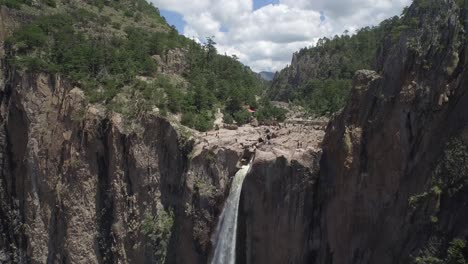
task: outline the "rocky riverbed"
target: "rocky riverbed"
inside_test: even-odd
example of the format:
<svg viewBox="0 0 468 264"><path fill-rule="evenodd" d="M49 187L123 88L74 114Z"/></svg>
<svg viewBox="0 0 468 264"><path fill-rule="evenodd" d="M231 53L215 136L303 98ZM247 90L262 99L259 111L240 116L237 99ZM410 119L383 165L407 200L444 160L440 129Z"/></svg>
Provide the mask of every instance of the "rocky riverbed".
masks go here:
<svg viewBox="0 0 468 264"><path fill-rule="evenodd" d="M320 145L325 134L324 129L326 122L322 122L314 125L307 125L292 123L284 123L274 126L258 126L256 127L249 125L242 126L236 129L230 129L222 128L218 130L202 133L196 133L195 137L197 140L194 150L197 153L207 149L213 150L219 148L229 149L238 152L246 150L268 153L274 157L283 156L289 160L300 159L304 152L311 151L315 152L320 150Z"/></svg>

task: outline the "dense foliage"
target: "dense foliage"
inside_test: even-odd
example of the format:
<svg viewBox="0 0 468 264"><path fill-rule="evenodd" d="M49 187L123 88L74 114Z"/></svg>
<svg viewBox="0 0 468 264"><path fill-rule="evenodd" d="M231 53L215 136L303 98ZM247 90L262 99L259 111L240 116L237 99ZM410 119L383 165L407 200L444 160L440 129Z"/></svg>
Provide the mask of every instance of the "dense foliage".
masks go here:
<svg viewBox="0 0 468 264"><path fill-rule="evenodd" d="M206 44L199 44L178 34L174 28L167 25L157 9L143 0L127 1L89 1L78 8L71 8L41 16L16 31L6 44L14 56L10 56L9 62L18 68L35 72L60 73L85 90L87 97L91 103L109 104L114 110L133 116L139 116L157 107L162 115L169 112L182 114L182 124L204 131L213 128L214 114L217 108L225 109L225 114L231 116L239 123L247 123L250 117L246 115L244 105L256 106L256 98L263 90L263 82L248 68L238 62L237 58L218 54L213 38L207 38ZM184 80L158 74L158 65L153 57L157 55L164 58L170 50L178 49L187 55L188 67L183 75ZM106 16L100 10L105 7L116 14L112 16ZM21 0L1 0L5 1L15 1L15 9L26 3ZM141 75L148 81L142 81ZM118 16L124 20L115 19Z"/></svg>
<svg viewBox="0 0 468 264"><path fill-rule="evenodd" d="M203 131L211 128L214 117L213 113L215 108L220 106L224 106L224 113L228 120L231 116L238 124L243 124L249 122L249 115L244 108L245 104L256 108L256 95L259 95L263 89L262 83L250 69L238 62L236 57L231 57L223 55L218 55L215 46L215 41L211 38L207 38L206 43L202 46L192 43L189 54L190 70L186 73L186 78L190 83L192 88L185 97L184 105L182 107L184 114L182 123Z"/></svg>
<svg viewBox="0 0 468 264"><path fill-rule="evenodd" d="M271 88L268 93L270 98L274 100L289 101L305 107L311 115L317 116L330 115L343 107L355 72L361 69L376 69L374 60L378 57L380 45L396 41L402 30L409 28L401 17L394 17L384 21L378 26L359 29L351 36L347 30L343 35L332 38L323 38L318 41L315 47L301 49L295 56L297 59L294 64L281 71L274 80Z"/></svg>
<svg viewBox="0 0 468 264"><path fill-rule="evenodd" d="M264 99L260 102L260 106L259 109L256 113L256 118L257 118L259 122L265 122L274 121L283 122L286 118L286 116L287 110L277 107L273 106L269 100L265 99Z"/></svg>
<svg viewBox="0 0 468 264"><path fill-rule="evenodd" d="M22 4L23 5L27 5L30 6L34 3L33 2L32 0L0 0L0 5L4 5L8 7L8 8L17 9L21 9ZM54 7L56 7L56 3L55 0L41 0L37 2L40 3L41 3L47 6Z"/></svg>
<svg viewBox="0 0 468 264"><path fill-rule="evenodd" d="M351 81L348 79L329 79L325 80L311 80L305 85L300 87L294 91L293 96L296 103L305 106L308 111L313 114L319 116L328 116L340 110L344 106L348 91L351 85Z"/></svg>
<svg viewBox="0 0 468 264"><path fill-rule="evenodd" d="M436 169L436 174L433 178L434 184L438 186L443 191L451 196L455 195L459 191L468 186L468 146L461 138L456 138L448 142L443 156Z"/></svg>
<svg viewBox="0 0 468 264"><path fill-rule="evenodd" d="M454 238L449 244L448 242L448 247L445 253L441 253L441 247L443 247L443 243L435 239L431 240L428 246L422 250L420 256L414 258L412 262L414 264L467 264L467 253L466 240L457 238ZM446 256L443 259L440 255Z"/></svg>
<svg viewBox="0 0 468 264"><path fill-rule="evenodd" d="M84 27L93 22L102 23L103 18L83 9L79 9L68 14L61 14L41 17L33 23L26 26L14 33L13 37L9 39L9 43L13 46L17 56L12 59L12 64L34 71L42 71L57 72L68 76L71 80L84 87L94 102L112 99L124 86L136 84L136 76L141 75L150 76L156 72L156 64L150 55L161 54L167 50L184 45L185 38L179 36L175 30L165 33L158 32L154 33L145 31L139 28L129 27L125 28L126 38L114 36L107 37L85 34L75 29L76 25Z"/></svg>
<svg viewBox="0 0 468 264"><path fill-rule="evenodd" d="M154 216L150 214L145 215L145 217L141 225L141 230L144 235L148 238L149 246L154 249L154 253L159 263L164 263L166 259L171 235L174 222L174 214L172 210L167 211L163 210L160 210L157 215Z"/></svg>

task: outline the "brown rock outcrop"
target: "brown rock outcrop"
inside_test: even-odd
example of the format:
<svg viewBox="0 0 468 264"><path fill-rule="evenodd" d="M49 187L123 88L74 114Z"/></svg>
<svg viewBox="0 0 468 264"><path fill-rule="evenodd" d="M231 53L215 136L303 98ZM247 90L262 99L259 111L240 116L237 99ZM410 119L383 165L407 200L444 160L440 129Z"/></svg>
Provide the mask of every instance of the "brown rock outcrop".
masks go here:
<svg viewBox="0 0 468 264"><path fill-rule="evenodd" d="M21 72L7 63L2 50L0 80L0 211L0 263L159 263L165 258L168 263L206 263L212 246L210 240L229 189L230 182L237 170L238 161L256 149L273 155L259 158L259 164L276 163L276 160L301 160L315 150L323 135L324 131L315 131L316 137L302 139L308 132L301 128L275 128L274 137L259 144L258 137L266 137L265 127L242 127L237 130L220 129L207 135L182 128L160 117L148 115L136 120L130 120L99 105L88 105L83 91L55 74ZM184 71L187 63L184 49L169 52L160 65L163 73L176 74ZM22 18L13 17L16 11L1 7L0 46ZM298 167L308 167L304 160ZM298 141L304 142L299 148Z"/></svg>
<svg viewBox="0 0 468 264"><path fill-rule="evenodd" d="M236 172L236 165L241 153L222 149L204 150L191 157L194 142L181 136L176 126L161 118L149 116L138 122L131 123L117 114L109 114L100 106L88 106L84 101L83 92L56 76L46 74L12 73L5 91L1 93L1 115L2 129L0 135L1 176L0 213L0 256L4 262L9 263L16 259L21 263L135 263L158 262L158 249L162 241L153 242L144 229L147 222L155 219L163 212L174 212L173 225L167 252L168 259L177 263L205 263L210 247L210 237L222 205L229 180Z"/></svg>
<svg viewBox="0 0 468 264"><path fill-rule="evenodd" d="M270 152L257 151L255 161L249 175L245 180L243 187L239 222L238 247L238 254L237 263L308 263L314 259L310 253L312 248L317 247L318 240L313 233L313 227L317 225L314 221L318 219L315 214L318 210L317 205L319 166L321 151L317 149L309 149L295 157L299 159L289 159L282 155L278 155Z"/></svg>
<svg viewBox="0 0 468 264"><path fill-rule="evenodd" d="M420 30L409 29L402 32L399 41L390 47L385 43L387 49L380 59L379 74L367 71L356 75L351 97L342 113L331 121L323 144L324 148L320 178L323 204L319 229L322 235L321 248L317 263L412 263L415 257L433 252L431 257L443 259L450 242L456 238L467 239L468 227L463 218L467 216L466 198L468 193L466 184L453 195L448 187L437 180L453 176L441 172L441 162L450 150L448 143L458 139L460 149L467 145L468 117L467 105L466 39L460 37L467 27L463 19L467 11L451 1L421 1L413 4L408 10L404 21L418 21ZM446 95L448 89L450 94L443 104L439 104L440 93ZM464 58L455 62L454 70L446 71L454 62L454 57ZM460 170L460 177L468 177L468 172ZM451 212L456 206L459 213ZM429 241L438 241L436 246Z"/></svg>
<svg viewBox="0 0 468 264"><path fill-rule="evenodd" d="M158 66L158 72L165 74L178 74L180 75L184 73L188 67L188 58L187 56L188 50L184 49L176 48L178 49L169 50L164 56L154 55L153 57L156 62Z"/></svg>
<svg viewBox="0 0 468 264"><path fill-rule="evenodd" d="M377 71L360 71L356 74L350 98L345 108L329 124L324 142L321 122L264 127L242 126L235 130L223 129L206 133L198 133L178 126L161 117L149 115L136 120L129 120L98 105L87 105L82 91L57 75L40 73L17 72L1 54L0 93L0 263L161 263L207 263L212 246L210 240L239 161L257 152L251 171L245 180L241 197L237 254L239 263L333 263L337 264L412 263L415 257L430 253L436 258L443 259L453 238L468 239L468 165L468 104L466 20L467 9L450 0L417 1L407 10L406 20L419 24L417 28L402 27L399 39L385 42L379 51ZM180 73L185 67L184 50L169 55L164 73ZM0 13L0 45L16 22L7 22L15 12L7 13L2 6Z"/></svg>

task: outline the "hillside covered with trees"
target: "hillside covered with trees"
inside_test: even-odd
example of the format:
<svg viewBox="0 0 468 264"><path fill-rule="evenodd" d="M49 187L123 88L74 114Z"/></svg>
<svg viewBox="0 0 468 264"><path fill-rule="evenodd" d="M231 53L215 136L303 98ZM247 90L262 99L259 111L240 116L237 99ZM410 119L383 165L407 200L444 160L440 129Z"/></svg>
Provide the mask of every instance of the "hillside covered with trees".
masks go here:
<svg viewBox="0 0 468 264"><path fill-rule="evenodd" d="M405 9L402 16L396 16L381 22L378 26L361 28L354 33L346 31L340 36L336 35L332 38L321 38L314 47L304 48L294 54L290 65L276 74L268 93L269 99L294 103L303 106L311 116L325 116L333 114L343 107L351 85L354 74L357 70L366 69L376 70L377 60L383 56L389 46L398 41L399 34L404 29L418 28L418 21L411 20L404 17Z"/></svg>
<svg viewBox="0 0 468 264"><path fill-rule="evenodd" d="M182 124L203 131L213 128L214 114L218 108L224 109L226 119L243 123L248 122L249 115L243 105L249 105L254 108L261 108L256 99L264 92L265 84L250 69L239 62L236 57L217 54L214 38L207 38L206 42L201 44L180 35L174 27L169 26L160 14L158 9L144 0L94 1L64 0L47 0L36 2L20 0L2 0L2 4L11 9L16 9L18 14L25 17L26 23L15 31L6 43L9 63L15 67L24 71L57 73L69 79L84 91L89 102L102 104L131 118L138 117L155 111L162 115L170 113L182 115L181 120ZM183 58L178 62L184 66L176 72L167 73L161 70L169 64L170 53Z"/></svg>

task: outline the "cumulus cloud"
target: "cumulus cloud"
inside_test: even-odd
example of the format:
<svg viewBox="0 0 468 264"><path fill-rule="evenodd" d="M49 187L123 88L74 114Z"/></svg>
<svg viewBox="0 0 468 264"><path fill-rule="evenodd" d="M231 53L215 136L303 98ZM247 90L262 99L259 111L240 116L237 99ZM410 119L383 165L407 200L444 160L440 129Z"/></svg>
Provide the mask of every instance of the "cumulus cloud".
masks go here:
<svg viewBox="0 0 468 264"><path fill-rule="evenodd" d="M149 0L161 9L173 11L182 15L186 24L184 28L184 35L202 41L209 36L215 36L218 50L221 54L237 55L242 62L256 71L276 71L286 66L290 61L292 53L304 47L313 45L320 38L325 36L329 37L347 30L353 31L364 26L375 25L385 18L400 14L402 9L409 4L411 0L281 0L276 4L266 5L254 11L252 0Z"/></svg>

